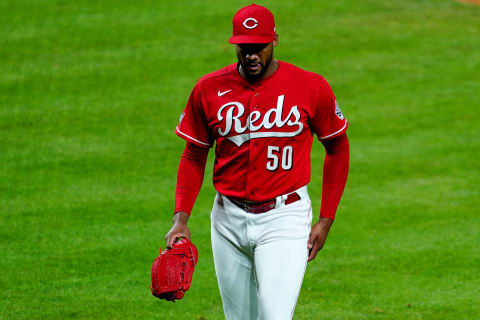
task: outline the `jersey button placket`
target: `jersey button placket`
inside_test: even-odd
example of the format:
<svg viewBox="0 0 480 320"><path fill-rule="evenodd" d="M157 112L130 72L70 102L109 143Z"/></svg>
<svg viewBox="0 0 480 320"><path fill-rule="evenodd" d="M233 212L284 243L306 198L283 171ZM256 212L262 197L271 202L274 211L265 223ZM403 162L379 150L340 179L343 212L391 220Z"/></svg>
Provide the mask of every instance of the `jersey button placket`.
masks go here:
<svg viewBox="0 0 480 320"><path fill-rule="evenodd" d="M254 145L256 143L250 138L248 141L248 148L249 152L248 154L249 158L247 170L247 195L250 200L255 196L255 176L254 171L256 170L254 161L256 153L256 149ZM248 115L247 122L250 118L250 114L256 107L256 103L255 94L253 91L250 97ZM248 124L250 133L251 135L250 128L250 124Z"/></svg>
<svg viewBox="0 0 480 320"><path fill-rule="evenodd" d="M247 188L249 188L247 196L251 199L255 194L254 180L251 178L254 176L253 172L255 169L254 162L252 162L252 157L255 152L251 138L248 142L249 153L249 163L247 169ZM251 248L255 247L255 233L254 218L254 214L246 212L247 237L248 243ZM257 108L256 103L255 95L253 93L250 98L249 108L248 113L248 121L250 118L250 113ZM250 134L250 123L248 123L249 129Z"/></svg>

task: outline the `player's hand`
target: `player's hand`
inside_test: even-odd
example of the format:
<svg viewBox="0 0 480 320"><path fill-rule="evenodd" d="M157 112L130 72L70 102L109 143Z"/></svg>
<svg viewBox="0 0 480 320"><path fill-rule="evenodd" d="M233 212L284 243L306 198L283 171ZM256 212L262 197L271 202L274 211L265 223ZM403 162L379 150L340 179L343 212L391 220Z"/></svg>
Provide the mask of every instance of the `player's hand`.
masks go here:
<svg viewBox="0 0 480 320"><path fill-rule="evenodd" d="M191 240L191 236L189 228L187 227L187 223L189 216L186 212L180 211L174 215L173 222L173 226L165 236L166 243L168 249L172 248L173 243L177 241L178 239L183 237Z"/></svg>
<svg viewBox="0 0 480 320"><path fill-rule="evenodd" d="M312 260L317 256L318 251L322 249L324 245L329 231L332 224L333 224L333 220L328 218L320 218L319 222L318 222L312 227L307 245L309 252L308 261Z"/></svg>

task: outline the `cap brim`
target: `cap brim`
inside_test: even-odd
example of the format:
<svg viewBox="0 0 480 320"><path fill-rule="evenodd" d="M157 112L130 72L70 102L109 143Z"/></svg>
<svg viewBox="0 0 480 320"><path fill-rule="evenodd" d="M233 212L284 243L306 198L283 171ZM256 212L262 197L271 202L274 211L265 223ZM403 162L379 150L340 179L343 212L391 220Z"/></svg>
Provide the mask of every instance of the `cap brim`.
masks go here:
<svg viewBox="0 0 480 320"><path fill-rule="evenodd" d="M274 41L275 37L276 36L267 36L241 35L237 35L239 36L234 36L230 37L229 42L229 43L234 44L255 43L269 43Z"/></svg>

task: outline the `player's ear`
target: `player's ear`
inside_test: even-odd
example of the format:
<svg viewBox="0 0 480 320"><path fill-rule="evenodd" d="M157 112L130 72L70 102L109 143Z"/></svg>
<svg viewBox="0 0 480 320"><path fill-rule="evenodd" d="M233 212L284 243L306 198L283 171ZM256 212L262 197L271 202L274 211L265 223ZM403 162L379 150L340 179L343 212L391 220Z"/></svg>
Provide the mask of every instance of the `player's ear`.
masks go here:
<svg viewBox="0 0 480 320"><path fill-rule="evenodd" d="M276 32L275 37L272 44L273 44L273 47L276 47L278 43L278 38L279 38L277 33Z"/></svg>

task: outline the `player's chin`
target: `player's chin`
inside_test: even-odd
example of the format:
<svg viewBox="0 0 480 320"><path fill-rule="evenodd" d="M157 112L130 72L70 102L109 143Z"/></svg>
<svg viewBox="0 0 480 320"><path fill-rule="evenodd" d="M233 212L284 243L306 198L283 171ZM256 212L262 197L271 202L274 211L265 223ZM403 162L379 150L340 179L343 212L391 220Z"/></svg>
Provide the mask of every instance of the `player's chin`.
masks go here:
<svg viewBox="0 0 480 320"><path fill-rule="evenodd" d="M256 68L248 67L246 68L246 72L248 76L253 78L261 76L263 73L263 68L260 64L259 66L254 67Z"/></svg>

